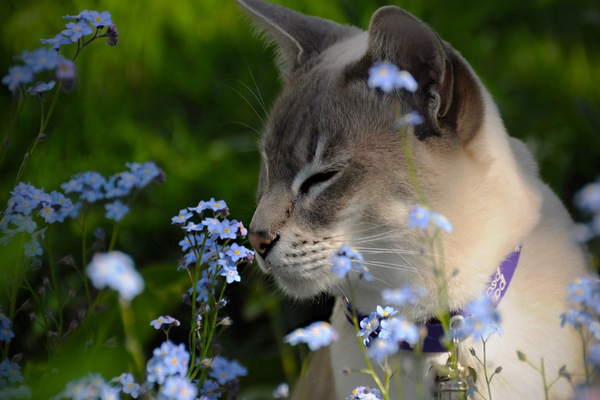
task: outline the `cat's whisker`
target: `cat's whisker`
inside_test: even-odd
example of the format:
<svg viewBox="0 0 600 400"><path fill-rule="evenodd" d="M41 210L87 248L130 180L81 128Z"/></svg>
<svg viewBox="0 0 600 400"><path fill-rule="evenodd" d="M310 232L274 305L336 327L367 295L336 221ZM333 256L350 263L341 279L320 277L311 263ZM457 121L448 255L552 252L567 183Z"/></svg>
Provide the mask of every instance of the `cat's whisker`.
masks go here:
<svg viewBox="0 0 600 400"><path fill-rule="evenodd" d="M219 128L226 125L231 124L237 124L245 127L255 132L260 135L261 133L260 131L250 125L235 121L231 121L229 122L224 123L220 125L219 124Z"/></svg>
<svg viewBox="0 0 600 400"><path fill-rule="evenodd" d="M267 111L266 106L263 102L261 97L260 97L246 84L243 81L239 80L232 80L234 81L241 84L242 85L250 92L257 101L265 113L265 115L268 121L270 121L270 118Z"/></svg>
<svg viewBox="0 0 600 400"><path fill-rule="evenodd" d="M242 93L232 86L228 85L229 88L237 93L242 99L246 101L246 102L254 112L258 118L262 121L263 125L266 125L266 123L262 116L261 116L252 104Z"/></svg>
<svg viewBox="0 0 600 400"><path fill-rule="evenodd" d="M257 99L261 105L267 116L267 118L270 122L270 117L267 108L256 81L251 69L246 59L242 53L242 57L246 66L247 67L250 74L252 80L256 89L256 93L258 94L258 98ZM255 97L257 97L256 94Z"/></svg>

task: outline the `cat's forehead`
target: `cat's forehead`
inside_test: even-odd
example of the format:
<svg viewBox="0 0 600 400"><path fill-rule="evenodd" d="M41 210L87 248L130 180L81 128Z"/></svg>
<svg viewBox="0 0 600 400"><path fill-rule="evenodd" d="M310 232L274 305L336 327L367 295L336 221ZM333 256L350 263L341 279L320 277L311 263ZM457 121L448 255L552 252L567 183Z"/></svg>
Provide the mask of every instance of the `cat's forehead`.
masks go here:
<svg viewBox="0 0 600 400"><path fill-rule="evenodd" d="M345 75L346 68L361 58L366 50L367 42L367 35L357 35L356 37L336 44L311 61L290 77L274 106L262 140L262 149L270 164L277 165L277 172L285 179L293 179L296 173L310 163L326 166L345 161L351 155L353 148L368 134L368 130L378 126L384 126L392 120L383 109L381 97L367 87L366 80L360 84L349 84Z"/></svg>

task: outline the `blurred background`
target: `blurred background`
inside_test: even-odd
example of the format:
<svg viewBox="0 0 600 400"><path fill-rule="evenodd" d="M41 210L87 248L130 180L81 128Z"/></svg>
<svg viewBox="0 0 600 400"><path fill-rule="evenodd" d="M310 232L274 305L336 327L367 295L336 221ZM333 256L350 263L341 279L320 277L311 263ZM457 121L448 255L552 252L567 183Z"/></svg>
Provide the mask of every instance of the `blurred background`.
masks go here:
<svg viewBox="0 0 600 400"><path fill-rule="evenodd" d="M256 145L265 115L260 99L269 107L281 87L272 59L274 52L253 35L234 0L119 1L115 0L3 0L0 4L0 76L6 75L15 55L41 46L39 38L49 39L64 29L64 15L75 15L85 9L110 12L120 34L118 45L110 48L102 38L84 49L76 61L77 85L72 93L63 93L46 132L48 136L32 156L22 180L51 192L78 172L94 170L106 176L125 170L125 162L154 161L167 175L164 186L151 185L142 192L123 221L116 248L131 255L146 279L146 292L133 302L137 327L147 357L164 337L148 325L150 320L166 313L185 320L188 311L181 303L181 295L190 285L177 269L181 231L169 221L181 209L213 197L227 201L232 217L249 224L255 205L254 197L260 160ZM573 194L586 183L597 179L600 168L600 6L596 0L510 0L501 2L422 0L385 1L381 0L272 0L298 11L367 29L371 14L380 6L398 4L426 22L467 59L497 101L509 133L525 141L539 162L542 177L559 195L579 221L587 219L573 208ZM242 282L229 289L226 313L235 323L220 339L226 357L238 359L250 372L242 381L242 398L269 398L276 385L296 373L295 350L281 346L281 335L327 315L332 302L326 298L297 303L284 298L254 265L242 270ZM106 325L96 326L96 344L86 346L90 332L76 330L51 360L45 355L43 333L23 312L14 321L15 338L11 344L11 354L24 353L25 379L33 385L36 398L46 398L61 391L67 381L91 371L101 372L107 380L129 368L131 361L124 355L115 298L107 296ZM12 133L6 159L0 167L0 203L6 202L24 156L39 131L40 102L33 98L26 103ZM74 224L66 223L57 228L52 240L55 260L72 253L80 258L80 233ZM0 279L8 283L7 273L21 249L16 243L0 248ZM11 94L4 85L0 89L0 137L4 140L12 105ZM83 300L81 284L69 266L59 266L60 284L79 291L74 303ZM110 232L111 226L101 206L91 223ZM30 275L33 286L40 285L45 266ZM172 331L174 341L187 341L187 334ZM64 46L64 55L73 56L74 46ZM0 305L6 310L6 293L0 292ZM115 347L101 345L115 336ZM28 299L24 289L19 297L19 304Z"/></svg>

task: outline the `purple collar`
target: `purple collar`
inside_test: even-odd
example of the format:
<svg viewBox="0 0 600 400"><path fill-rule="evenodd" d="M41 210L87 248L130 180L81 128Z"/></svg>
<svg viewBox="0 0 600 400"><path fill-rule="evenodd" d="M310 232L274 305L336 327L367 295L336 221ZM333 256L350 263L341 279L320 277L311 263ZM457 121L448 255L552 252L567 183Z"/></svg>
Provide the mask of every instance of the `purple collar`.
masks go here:
<svg viewBox="0 0 600 400"><path fill-rule="evenodd" d="M486 286L485 293L496 308L504 296L508 288L518 264L522 246L520 245L517 249L507 256L491 277ZM422 352L427 353L443 353L447 351L446 347L439 341L444 335L444 330L442 324L436 319L420 325L427 329L427 335L424 340ZM413 351L407 342L401 340L400 347L402 350ZM346 297L347 306L351 316L352 310L352 306ZM461 315L463 311L453 311L450 316ZM367 316L358 313L357 317L359 322ZM352 323L352 319L347 315L348 322Z"/></svg>

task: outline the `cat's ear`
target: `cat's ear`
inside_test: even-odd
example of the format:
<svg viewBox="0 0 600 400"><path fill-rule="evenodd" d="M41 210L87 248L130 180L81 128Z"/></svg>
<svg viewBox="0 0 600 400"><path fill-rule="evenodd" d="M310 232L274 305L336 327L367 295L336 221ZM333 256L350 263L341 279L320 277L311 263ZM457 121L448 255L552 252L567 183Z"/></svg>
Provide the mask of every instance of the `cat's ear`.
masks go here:
<svg viewBox="0 0 600 400"><path fill-rule="evenodd" d="M260 32L265 32L267 39L276 43L278 50L277 63L284 81L296 69L312 56L321 52L341 38L359 32L356 28L340 25L331 21L315 17L310 17L278 5L258 0L237 0L238 4L247 12L256 25Z"/></svg>
<svg viewBox="0 0 600 400"><path fill-rule="evenodd" d="M426 119L424 123L415 127L415 133L421 140L433 136L454 136L464 144L468 143L478 130L483 119L483 100L478 80L464 59L446 43L427 25L409 13L397 7L387 6L376 11L371 20L369 28L369 40L367 53L361 61L370 64L380 61L389 61L410 72L418 83L419 87L408 103Z"/></svg>

